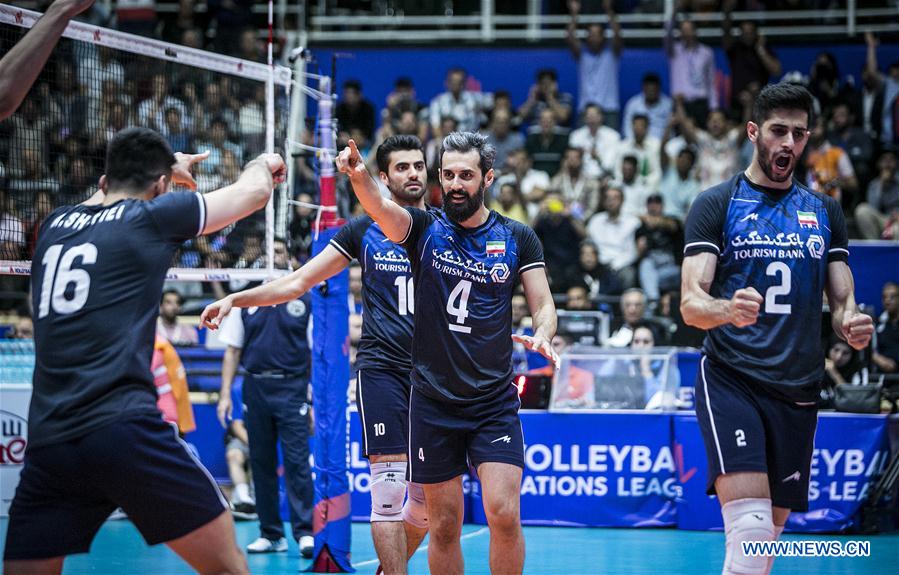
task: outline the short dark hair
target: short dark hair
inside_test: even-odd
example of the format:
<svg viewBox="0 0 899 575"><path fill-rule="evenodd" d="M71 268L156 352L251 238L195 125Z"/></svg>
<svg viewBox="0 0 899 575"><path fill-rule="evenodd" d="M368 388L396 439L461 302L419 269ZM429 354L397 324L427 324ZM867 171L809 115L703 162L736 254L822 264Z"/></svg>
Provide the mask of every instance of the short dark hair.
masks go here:
<svg viewBox="0 0 899 575"><path fill-rule="evenodd" d="M183 305L183 298L181 294L177 290L169 288L163 291L160 301L160 303L164 302L167 295L173 294L177 296L179 305Z"/></svg>
<svg viewBox="0 0 899 575"><path fill-rule="evenodd" d="M397 151L420 151L424 158L424 151L423 146L419 138L413 135L395 135L387 138L377 149L376 158L378 170L385 173L389 172L390 158L390 153Z"/></svg>
<svg viewBox="0 0 899 575"><path fill-rule="evenodd" d="M634 121L641 120L642 120L649 124L649 116L645 114L639 113L633 115L631 120L633 125Z"/></svg>
<svg viewBox="0 0 899 575"><path fill-rule="evenodd" d="M659 75L653 72L651 72L644 75L642 81L643 84L650 84L661 85L661 81Z"/></svg>
<svg viewBox="0 0 899 575"><path fill-rule="evenodd" d="M536 75L538 81L542 80L544 77L548 77L553 80L557 80L557 73L555 69L549 68L545 68L539 70Z"/></svg>
<svg viewBox="0 0 899 575"><path fill-rule="evenodd" d="M343 90L349 89L353 89L359 92L363 91L362 90L362 85L360 81L356 79L349 79L343 82Z"/></svg>
<svg viewBox="0 0 899 575"><path fill-rule="evenodd" d="M105 173L108 188L112 191L120 189L141 192L151 185L161 176L171 177L172 169L175 159L169 144L161 135L152 129L140 127L131 127L122 130L113 136L107 147Z"/></svg>
<svg viewBox="0 0 899 575"><path fill-rule="evenodd" d="M441 147L439 157L439 165L442 170L442 159L445 152L450 151L465 153L474 150L478 151L479 155L479 164L481 171L483 177L493 166L496 154L496 150L494 146L489 143L487 136L474 132L453 132L444 137Z"/></svg>
<svg viewBox="0 0 899 575"><path fill-rule="evenodd" d="M413 84L412 79L406 76L401 76L396 79L394 85L397 88L412 88Z"/></svg>
<svg viewBox="0 0 899 575"><path fill-rule="evenodd" d="M798 110L807 112L809 125L812 125L813 115L813 100L811 95L805 87L794 83L782 82L780 83L766 85L757 96L754 103L752 117L755 123L761 126L770 116L775 109Z"/></svg>
<svg viewBox="0 0 899 575"><path fill-rule="evenodd" d="M636 167L639 163L638 157L630 154L628 155L623 156L622 160L622 164L627 163L631 163Z"/></svg>

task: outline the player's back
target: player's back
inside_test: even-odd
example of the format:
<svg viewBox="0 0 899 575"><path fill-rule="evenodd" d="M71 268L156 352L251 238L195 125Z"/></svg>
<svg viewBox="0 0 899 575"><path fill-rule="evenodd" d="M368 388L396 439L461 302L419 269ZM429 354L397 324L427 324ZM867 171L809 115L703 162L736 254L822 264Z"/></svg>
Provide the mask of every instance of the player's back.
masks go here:
<svg viewBox="0 0 899 575"><path fill-rule="evenodd" d="M35 321L35 341L36 357L33 394L29 418L29 447L63 441L135 412L155 412L156 397L150 367L158 307L166 271L180 242L204 229L205 204L200 194L170 193L149 201L128 198L109 205L62 207L49 216L37 244L32 271L32 299Z"/></svg>

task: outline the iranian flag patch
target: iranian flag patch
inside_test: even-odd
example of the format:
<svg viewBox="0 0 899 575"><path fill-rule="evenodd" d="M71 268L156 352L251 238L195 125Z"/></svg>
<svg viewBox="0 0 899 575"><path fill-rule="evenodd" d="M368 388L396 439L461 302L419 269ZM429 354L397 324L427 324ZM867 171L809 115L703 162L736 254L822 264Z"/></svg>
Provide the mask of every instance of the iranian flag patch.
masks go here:
<svg viewBox="0 0 899 575"><path fill-rule="evenodd" d="M818 221L815 212L809 212L797 211L797 219L800 227L811 227L818 228Z"/></svg>
<svg viewBox="0 0 899 575"><path fill-rule="evenodd" d="M487 255L498 255L496 256L504 255L506 250L505 241L492 241L488 240L486 243L486 251Z"/></svg>

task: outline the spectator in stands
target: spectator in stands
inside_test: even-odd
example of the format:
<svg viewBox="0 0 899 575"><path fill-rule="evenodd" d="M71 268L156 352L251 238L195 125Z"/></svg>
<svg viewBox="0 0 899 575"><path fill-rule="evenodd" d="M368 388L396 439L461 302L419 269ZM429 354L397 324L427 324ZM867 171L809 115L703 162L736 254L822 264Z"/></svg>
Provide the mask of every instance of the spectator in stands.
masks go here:
<svg viewBox="0 0 899 575"><path fill-rule="evenodd" d="M396 79L393 91L386 97L386 106L381 113L382 123L390 123L398 133L405 133L399 130L399 123L403 115L409 111L413 114L417 123L421 121L422 125L412 135L424 136L423 130L427 130L427 107L417 100L415 89L411 78L404 76Z"/></svg>
<svg viewBox="0 0 899 575"><path fill-rule="evenodd" d="M573 272L573 278L568 280L568 284L575 284L579 282L586 286L590 298L594 299L601 295L616 295L621 293L622 289L620 280L614 272L607 266L601 263L597 246L591 240L585 240L580 244L578 265Z"/></svg>
<svg viewBox="0 0 899 575"><path fill-rule="evenodd" d="M545 172L552 178L559 170L562 157L568 145L568 138L566 133L557 126L553 111L546 107L540 114L537 130L530 132L526 139L525 148L533 162L533 166L537 170Z"/></svg>
<svg viewBox="0 0 899 575"><path fill-rule="evenodd" d="M34 332L33 321L31 317L27 312L20 311L16 316L8 334L8 339L19 339L28 340L33 339Z"/></svg>
<svg viewBox="0 0 899 575"><path fill-rule="evenodd" d="M481 125L486 123L486 111L492 107L492 98L490 94L467 90L465 85L468 78L466 71L461 68L451 68L447 74L445 84L447 91L440 94L431 100L429 108L430 122L434 138L439 140L448 134L442 130L441 122L443 118L448 116L454 118L457 124L456 128L460 131L478 131Z"/></svg>
<svg viewBox="0 0 899 575"><path fill-rule="evenodd" d="M255 0L207 0L206 4L211 26L215 28L214 45L216 52L234 56L239 50L240 35L245 28L252 26L252 8Z"/></svg>
<svg viewBox="0 0 899 575"><path fill-rule="evenodd" d="M511 302L512 324L512 333L518 335L533 335L533 331L529 326L525 326L525 319L530 325L529 310L526 299L523 293L514 293ZM528 350L519 342L513 340L512 362L513 372L517 374L526 372L529 368L528 361Z"/></svg>
<svg viewBox="0 0 899 575"><path fill-rule="evenodd" d="M78 82L77 74L74 63L60 58L56 68L56 83L52 95L61 115L60 117L65 119L66 124L58 134L61 139L74 135L79 137L83 134L88 117L89 102L84 90Z"/></svg>
<svg viewBox="0 0 899 575"><path fill-rule="evenodd" d="M647 199L654 193L654 188L650 188L646 181L649 179L638 175L638 158L633 155L625 155L621 161L621 177L618 183L621 187L625 200L622 208L622 212L627 215L639 217L646 213L646 205Z"/></svg>
<svg viewBox="0 0 899 575"><path fill-rule="evenodd" d="M53 193L57 193L60 187L59 183L50 173L40 152L36 149L28 148L21 150L22 170L17 177L10 179L8 187L12 197L19 201L26 200L29 205L32 201L33 195L41 191L47 191Z"/></svg>
<svg viewBox="0 0 899 575"><path fill-rule="evenodd" d="M624 111L624 119L622 123L623 134L626 139L633 139L633 118L638 115L648 117L648 135L660 140L663 136L666 127L673 111L673 103L671 98L661 92L661 81L657 73L649 73L643 76L641 93L633 96L627 101Z"/></svg>
<svg viewBox="0 0 899 575"><path fill-rule="evenodd" d="M231 507L235 519L250 520L257 520L255 500L251 493L251 489L249 439L243 416L243 403L241 389L238 385L231 389L232 401L232 413L230 421L220 421L225 428L225 453L229 474L233 487L231 495Z"/></svg>
<svg viewBox="0 0 899 575"><path fill-rule="evenodd" d="M504 183L495 185L499 190L495 199L489 202L490 209L504 216L530 226L531 219L528 213L528 208L527 203L521 193L516 182L509 180Z"/></svg>
<svg viewBox="0 0 899 575"><path fill-rule="evenodd" d="M842 148L848 155L859 183L863 185L867 184L871 175L871 165L873 158L873 143L870 137L861 127L857 125L851 107L847 101L838 101L833 105L826 138L834 146Z"/></svg>
<svg viewBox="0 0 899 575"><path fill-rule="evenodd" d="M687 143L694 146L697 151L696 169L701 188L705 189L728 180L739 168L739 150L741 141L745 137L744 128L729 127L725 114L719 110L714 110L708 114L707 131L699 128L687 114L680 102L676 99L674 117Z"/></svg>
<svg viewBox="0 0 899 575"><path fill-rule="evenodd" d="M242 148L249 151L265 148L265 134L266 130L265 111L265 84L258 81L250 94L243 98L238 114L238 131Z"/></svg>
<svg viewBox="0 0 899 575"><path fill-rule="evenodd" d="M74 157L68 164L66 171L61 179L62 183L59 194L60 198L59 205L68 205L80 203L91 196L96 190L97 182L91 180L91 176L92 170L88 163L87 159L83 157Z"/></svg>
<svg viewBox="0 0 899 575"><path fill-rule="evenodd" d="M640 217L642 224L636 232L636 243L639 260L638 266L640 283L648 300L654 305L659 301L663 292L677 290L680 284L680 268L679 261L683 243L683 227L679 219L664 214L664 205L662 196L654 193L646 201L646 213Z"/></svg>
<svg viewBox="0 0 899 575"><path fill-rule="evenodd" d="M137 109L137 121L141 125L161 132L165 130L165 115L168 108L176 108L181 115L181 122L188 131L193 125L184 102L170 94L168 79L164 73L153 74L151 79L152 95L141 103Z"/></svg>
<svg viewBox="0 0 899 575"><path fill-rule="evenodd" d="M817 102L820 116L829 117L836 102L846 100L852 89L847 85L842 85L838 65L836 58L832 53L824 51L817 55L812 65L809 76L808 88Z"/></svg>
<svg viewBox="0 0 899 575"><path fill-rule="evenodd" d="M629 347L632 342L635 330L640 326L644 324L647 305L646 296L640 288L632 288L627 290L622 294L620 304L621 316L614 321L612 333L606 342L606 346L620 348ZM658 338L653 337L654 341Z"/></svg>
<svg viewBox="0 0 899 575"><path fill-rule="evenodd" d="M336 107L335 116L338 123L338 131L349 134L355 129L359 130L369 142L373 141L375 125L375 109L373 105L362 93L362 83L355 79L350 79L343 82L342 96Z"/></svg>
<svg viewBox="0 0 899 575"><path fill-rule="evenodd" d="M184 302L179 292L172 289L164 290L161 300L159 316L157 323L157 333L175 346L189 346L198 344L198 334L195 328L189 325L177 322Z"/></svg>
<svg viewBox="0 0 899 575"><path fill-rule="evenodd" d="M889 66L887 75L882 74L878 66L877 53L878 40L871 32L864 34L867 48L865 69L863 75L865 91L863 92L864 120L871 123L870 131L875 133L881 143L890 146L899 144L899 130L894 129L895 114L899 114L899 71L899 61L895 61Z"/></svg>
<svg viewBox="0 0 899 575"><path fill-rule="evenodd" d="M590 238L598 248L601 263L610 267L621 280L622 287L634 286L635 274L633 267L637 259L635 234L640 225L639 218L621 213L624 195L620 185L613 184L608 187L602 195L602 211L594 215L588 222L587 231Z"/></svg>
<svg viewBox="0 0 899 575"><path fill-rule="evenodd" d="M553 408L595 408L595 392L596 378L594 373L571 362L567 367L567 377L562 388L553 394ZM553 350L561 357L565 350L574 343L571 337L557 334L552 341ZM554 376L553 383L554 388L563 385L563 382L551 365L530 371L534 374Z"/></svg>
<svg viewBox="0 0 899 575"><path fill-rule="evenodd" d="M112 49L98 45L94 50L86 49L84 55L80 55L78 74L79 84L86 90L90 100L99 100L106 89L106 82L110 81L117 90L124 88L125 80L125 72L123 67L115 58L115 54Z"/></svg>
<svg viewBox="0 0 899 575"><path fill-rule="evenodd" d="M363 299L362 292L363 284L361 267L357 262L353 262L349 268L349 274L348 287L351 300L351 304L356 313L361 314L363 309Z"/></svg>
<svg viewBox="0 0 899 575"><path fill-rule="evenodd" d="M42 115L38 100L33 98L26 98L16 113L6 123L5 129L13 128L8 141L7 167L9 171L8 178L18 177L24 170L24 162L23 155L29 150L36 151L39 158L45 158L49 156L50 141L49 134L52 124L51 120Z"/></svg>
<svg viewBox="0 0 899 575"><path fill-rule="evenodd" d="M251 61L260 62L264 60L263 53L258 37L257 31L251 28L247 28L240 31L239 38L239 50L236 57Z"/></svg>
<svg viewBox="0 0 899 575"><path fill-rule="evenodd" d="M867 385L868 381L868 369L865 365L861 353L851 348L848 343L831 333L825 363L825 371L822 384L820 408L834 408L833 398L835 394L835 387L842 384Z"/></svg>
<svg viewBox="0 0 899 575"><path fill-rule="evenodd" d="M616 167L616 178L623 179L623 159L629 156L633 156L637 162L636 176L641 184L652 190L656 190L662 177L660 159L661 143L659 139L649 134L649 118L644 115L638 114L633 116L631 120L632 136L622 141L618 147L618 163ZM645 200L645 195L642 200L633 205L638 206L638 211L642 212L643 204Z"/></svg>
<svg viewBox="0 0 899 575"><path fill-rule="evenodd" d="M569 146L580 148L584 151L585 172L589 177L600 178L614 172L619 153L618 149L621 139L620 134L614 129L604 125L604 115L598 104L587 104L583 112L584 125L571 133L569 139Z"/></svg>
<svg viewBox="0 0 899 575"><path fill-rule="evenodd" d="M665 144L663 140L660 159L664 174L659 190L662 196L667 213L683 221L686 217L693 200L698 196L702 189L693 169L696 161L696 154L694 148L690 146L685 146L681 148L676 157L675 161L672 166L665 151Z"/></svg>
<svg viewBox="0 0 899 575"><path fill-rule="evenodd" d="M882 288L882 304L884 309L878 320L873 353L871 358L873 366L879 371L885 373L894 373L899 372L899 285L895 282L887 282Z"/></svg>
<svg viewBox="0 0 899 575"><path fill-rule="evenodd" d="M619 23L612 8L612 0L603 0L603 6L608 18L612 33L611 45L606 41L604 27L597 23L588 25L586 41L581 43L577 36L578 21L581 5L580 0L568 0L568 6L571 17L567 27L567 42L578 67L578 111L583 112L588 104L596 104L602 111L602 117L606 126L618 130L620 125L619 74L619 61L623 46Z"/></svg>
<svg viewBox="0 0 899 575"><path fill-rule="evenodd" d="M666 24L664 45L669 61L671 84L671 95L682 100L686 114L698 125L704 127L710 111L718 108L718 99L715 84L716 69L713 50L698 41L695 24L684 15L679 25L680 39L675 42L673 29L677 13L676 9Z"/></svg>
<svg viewBox="0 0 899 575"><path fill-rule="evenodd" d="M517 130L513 129L512 122L512 115L508 109L494 109L487 134L491 144L495 147L496 152L494 165L495 169L501 173L505 173L506 169L506 160L510 152L525 147L525 137Z"/></svg>
<svg viewBox="0 0 899 575"><path fill-rule="evenodd" d="M238 119L237 112L229 104L229 99L223 94L222 85L218 82L211 82L204 87L202 98L196 92L196 88L193 83L186 83L184 93L194 119L194 127L195 135L199 138L211 129L212 122L219 118L223 119L227 125L237 125Z"/></svg>
<svg viewBox="0 0 899 575"><path fill-rule="evenodd" d="M736 0L725 0L724 5L724 17L722 21L722 47L727 56L731 73L731 110L736 111L740 110L739 95L752 84L758 87L768 84L771 77L780 77L782 70L780 61L767 45L765 37L758 32L757 23L751 20L746 20L739 23L739 36L734 38L731 30L732 26L731 12Z"/></svg>
<svg viewBox="0 0 899 575"><path fill-rule="evenodd" d="M428 169L428 182L438 182L439 174L438 173L440 162L439 162L442 139L438 134L448 134L457 131L458 125L457 120L453 116L447 115L440 120L440 126L432 135L425 145L425 158ZM428 202L432 205L440 205L440 203ZM434 189L439 190L439 185L435 185ZM440 198L440 193L436 195ZM350 193L351 197L354 194Z"/></svg>
<svg viewBox="0 0 899 575"><path fill-rule="evenodd" d="M27 231L26 242L26 252L30 260L33 256L35 247L40 230L46 218L56 207L53 197L49 191L44 190L39 192L34 196L33 203L33 213L31 216Z"/></svg>
<svg viewBox="0 0 899 575"><path fill-rule="evenodd" d="M174 150L193 150L190 131L183 125L182 118L182 111L176 106L166 107L164 113L165 123L161 131L161 133L166 139L170 146Z"/></svg>
<svg viewBox="0 0 899 575"><path fill-rule="evenodd" d="M851 206L859 186L852 164L848 155L842 148L832 145L826 139L824 118L819 116L814 121L808 141L805 163L807 170L807 179L806 183L812 190L826 194L847 206Z"/></svg>
<svg viewBox="0 0 899 575"><path fill-rule="evenodd" d="M528 97L516 113L525 125L534 124L541 116L544 110L549 109L552 113L555 123L560 126L567 126L571 118L574 98L570 94L560 91L558 87L557 72L553 69L546 68L538 71L536 77L536 82L529 89Z"/></svg>
<svg viewBox="0 0 899 575"><path fill-rule="evenodd" d="M599 179L587 176L584 169L583 150L575 147L568 147L565 151L560 168L550 182L550 189L561 197L574 217L585 222L594 212L599 200Z"/></svg>
<svg viewBox="0 0 899 575"><path fill-rule="evenodd" d="M590 300L589 293L587 287L580 282L570 286L566 291L566 298L565 309L568 311L588 311L593 310L593 306Z"/></svg>
<svg viewBox="0 0 899 575"><path fill-rule="evenodd" d="M240 146L233 143L230 139L228 124L223 117L216 117L211 122L206 139L199 141L196 145L197 149L205 151L209 151L209 157L198 166L202 166L203 171L207 173L213 173L219 170L224 156L226 152L231 152L237 160L238 164L242 164L243 151Z"/></svg>
<svg viewBox="0 0 899 575"><path fill-rule="evenodd" d="M550 176L545 172L532 168L532 162L526 150L520 149L511 151L506 160L507 172L497 180L494 186L498 188L508 182L515 183L528 204L528 212L531 217L535 217L539 206L550 186Z"/></svg>
<svg viewBox="0 0 899 575"><path fill-rule="evenodd" d="M868 184L866 201L859 204L855 211L856 222L863 239L879 239L884 236L894 239L899 239L899 177L897 177L897 155L895 151L885 150L877 161L878 176Z"/></svg>
<svg viewBox="0 0 899 575"><path fill-rule="evenodd" d="M586 235L583 225L580 221L573 217L558 194L552 193L547 195L533 224L533 230L542 243L550 285L554 291L561 291L567 270L577 265L578 259L578 254L572 247L580 244Z"/></svg>

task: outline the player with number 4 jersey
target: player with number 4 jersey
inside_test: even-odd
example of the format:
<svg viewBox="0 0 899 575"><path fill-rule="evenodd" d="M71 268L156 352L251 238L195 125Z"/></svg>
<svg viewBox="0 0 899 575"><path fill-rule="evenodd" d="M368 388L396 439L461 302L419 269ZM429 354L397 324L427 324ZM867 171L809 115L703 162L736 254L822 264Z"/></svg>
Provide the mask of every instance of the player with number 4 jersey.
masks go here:
<svg viewBox="0 0 899 575"><path fill-rule="evenodd" d="M773 558L744 556L742 542L776 540L792 510L805 511L808 507L809 476L817 417L816 403L824 367L821 331L823 295L826 291L834 331L855 349L865 349L873 332L873 320L856 309L852 274L847 263L849 254L846 227L841 208L832 198L809 190L792 179L793 170L807 143L812 112L812 97L804 87L785 83L766 86L756 98L752 120L747 123L747 135L755 147L753 159L746 171L700 194L692 206L686 222L681 311L686 323L708 330L696 384L696 413L705 443L709 465L709 494L716 493L721 504L726 536L725 574L768 574Z"/></svg>
<svg viewBox="0 0 899 575"><path fill-rule="evenodd" d="M408 558L418 547L428 529L427 514L421 486L405 482L413 321L416 305L411 268L405 249L390 241L378 225L366 215L348 221L319 254L293 273L248 291L233 294L208 306L201 315L201 321L213 330L232 307L268 306L291 300L345 269L354 258L361 264L363 279L363 315L362 334L355 365L357 369L356 398L363 434L363 449L372 469L372 536L384 573L405 573ZM394 203L424 210L427 174L422 146L418 137L401 135L388 138L378 147L377 158L381 181L389 190Z"/></svg>
<svg viewBox="0 0 899 575"><path fill-rule="evenodd" d="M247 573L246 563L235 543L233 522L216 483L179 437L177 427L164 422L156 404L156 392L150 367L164 276L180 243L194 236L214 232L263 207L274 185L287 172L281 157L266 153L248 164L236 183L211 193L166 193L172 181L196 188L188 168L207 155L173 155L163 136L146 128L129 128L116 134L110 141L99 194L84 204L59 208L49 215L37 243L31 281L35 326L35 368L25 463L11 508L4 557L5 573L59 573L66 555L87 552L98 529L113 510L121 506L150 545L165 542L198 572Z"/></svg>
<svg viewBox="0 0 899 575"><path fill-rule="evenodd" d="M526 346L557 362L550 343L556 328L555 309L545 273L542 249L533 231L485 208L484 191L493 183L495 150L481 134L456 132L445 136L439 157L443 210L430 212L401 207L381 197L352 139L337 159L338 168L348 175L361 204L390 240L401 243L409 253L417 289L414 337L412 351L412 391L409 403L409 478L423 484L430 516L429 564L432 572L464 572L459 536L463 512L461 477L470 464L476 468L484 493L485 510L491 532L490 565L496 571L515 573L523 569L524 545L520 525L520 490L523 461L523 438L518 412L520 402L511 378L511 299L516 284L522 284L534 319L534 336L517 338Z"/></svg>

